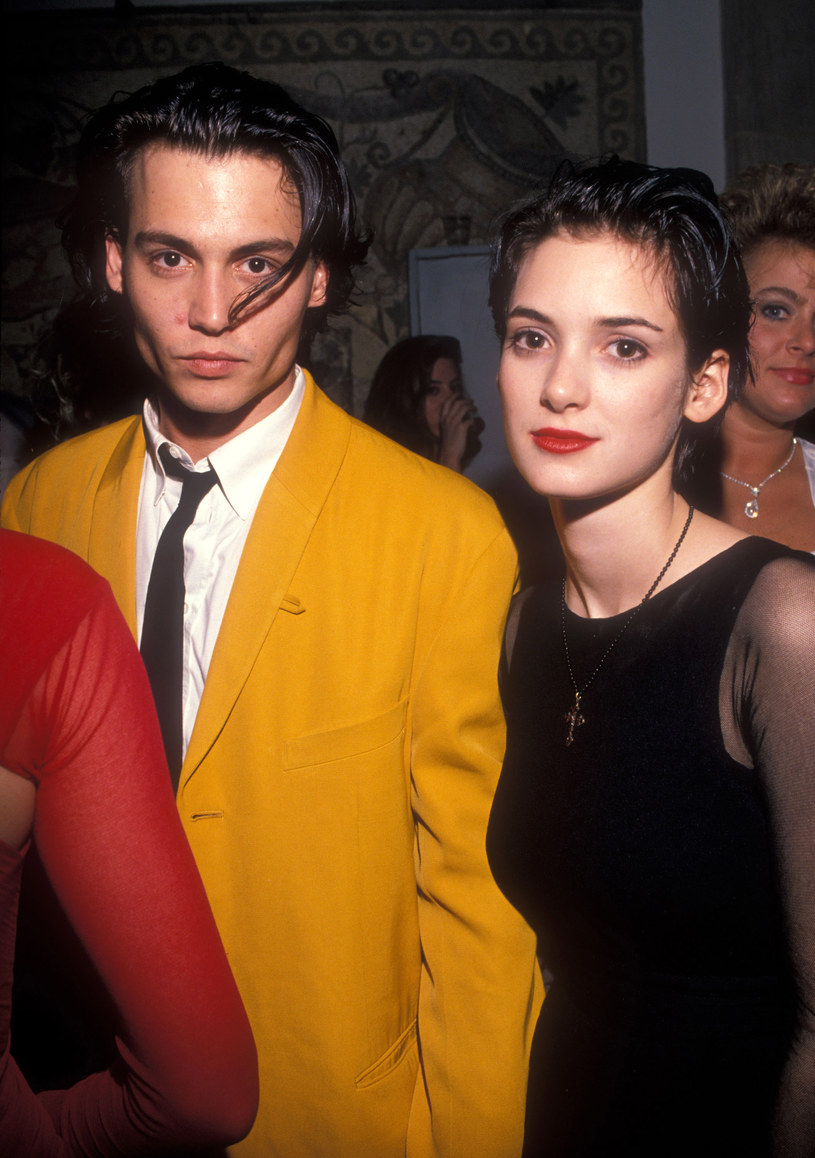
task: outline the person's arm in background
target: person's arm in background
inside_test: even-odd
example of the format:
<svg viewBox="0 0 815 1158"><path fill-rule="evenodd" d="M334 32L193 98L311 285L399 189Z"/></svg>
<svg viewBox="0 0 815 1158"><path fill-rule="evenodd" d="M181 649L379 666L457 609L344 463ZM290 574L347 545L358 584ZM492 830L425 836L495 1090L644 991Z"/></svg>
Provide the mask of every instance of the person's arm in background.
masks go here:
<svg viewBox="0 0 815 1158"><path fill-rule="evenodd" d="M444 402L439 415L439 463L457 472L461 473L476 454L480 446L478 435L484 428L484 423L479 417L474 401L462 393L452 395Z"/></svg>

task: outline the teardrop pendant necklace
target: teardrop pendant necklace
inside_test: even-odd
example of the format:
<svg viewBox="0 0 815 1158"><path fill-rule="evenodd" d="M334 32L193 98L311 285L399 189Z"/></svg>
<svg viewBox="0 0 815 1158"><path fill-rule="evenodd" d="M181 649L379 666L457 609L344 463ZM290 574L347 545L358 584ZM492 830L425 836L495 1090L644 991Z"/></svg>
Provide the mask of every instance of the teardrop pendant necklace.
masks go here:
<svg viewBox="0 0 815 1158"><path fill-rule="evenodd" d="M781 473L790 463L794 455L798 440L794 436L791 448L787 457L783 463L760 483L756 485L752 485L724 472L719 472L721 477L746 488L752 492L752 498L745 504L744 513L749 519L756 519L759 515L759 506L758 501L761 490L769 481Z"/></svg>
<svg viewBox="0 0 815 1158"><path fill-rule="evenodd" d="M682 531L666 563L640 602L629 613L618 632L604 652L585 684L579 689L573 672L566 630L566 579L563 580L561 596L561 617L562 635L567 666L575 695L574 705L563 717L569 726L565 743L568 747L575 741L575 729L586 722L581 712L581 704L582 698L595 679L607 659L635 617L653 594L673 562L686 536L694 514L694 508L691 504Z"/></svg>

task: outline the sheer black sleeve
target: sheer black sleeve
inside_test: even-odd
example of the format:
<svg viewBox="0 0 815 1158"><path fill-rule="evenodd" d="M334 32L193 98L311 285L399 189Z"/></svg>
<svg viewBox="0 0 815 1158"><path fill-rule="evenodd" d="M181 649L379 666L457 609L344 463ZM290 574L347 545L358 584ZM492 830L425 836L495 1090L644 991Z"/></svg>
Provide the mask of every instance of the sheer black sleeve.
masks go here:
<svg viewBox="0 0 815 1158"><path fill-rule="evenodd" d="M777 1104L774 1144L775 1158L810 1158L815 1152L815 564L803 556L779 558L762 569L738 615L725 662L721 687L720 709L724 741L732 757L759 774L766 798L798 1001L796 1030L792 1049L787 1060Z"/></svg>

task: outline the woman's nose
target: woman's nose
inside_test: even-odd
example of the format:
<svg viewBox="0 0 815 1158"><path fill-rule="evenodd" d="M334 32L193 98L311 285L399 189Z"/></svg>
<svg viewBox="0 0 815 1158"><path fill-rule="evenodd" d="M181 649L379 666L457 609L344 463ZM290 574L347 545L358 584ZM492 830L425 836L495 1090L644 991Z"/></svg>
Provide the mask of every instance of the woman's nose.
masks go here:
<svg viewBox="0 0 815 1158"><path fill-rule="evenodd" d="M581 407L585 404L588 394L588 381L586 368L577 355L561 349L548 362L543 371L540 399L542 405L559 412L571 406Z"/></svg>

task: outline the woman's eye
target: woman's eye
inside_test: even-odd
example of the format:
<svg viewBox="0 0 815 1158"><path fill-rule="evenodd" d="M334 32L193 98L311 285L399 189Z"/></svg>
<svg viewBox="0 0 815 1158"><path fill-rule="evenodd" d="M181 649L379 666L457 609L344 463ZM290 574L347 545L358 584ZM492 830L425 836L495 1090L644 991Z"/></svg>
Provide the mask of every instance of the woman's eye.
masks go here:
<svg viewBox="0 0 815 1158"><path fill-rule="evenodd" d="M789 311L787 307L779 303L767 303L762 305L760 311L762 316L771 320L784 320L789 317Z"/></svg>
<svg viewBox="0 0 815 1158"><path fill-rule="evenodd" d="M521 351L537 350L543 348L546 344L546 338L544 334L539 331L533 330L520 330L510 335L509 342L510 346Z"/></svg>
<svg viewBox="0 0 815 1158"><path fill-rule="evenodd" d="M639 360L645 356L645 351L641 344L635 340L623 338L613 340L611 347L616 357L628 361Z"/></svg>

